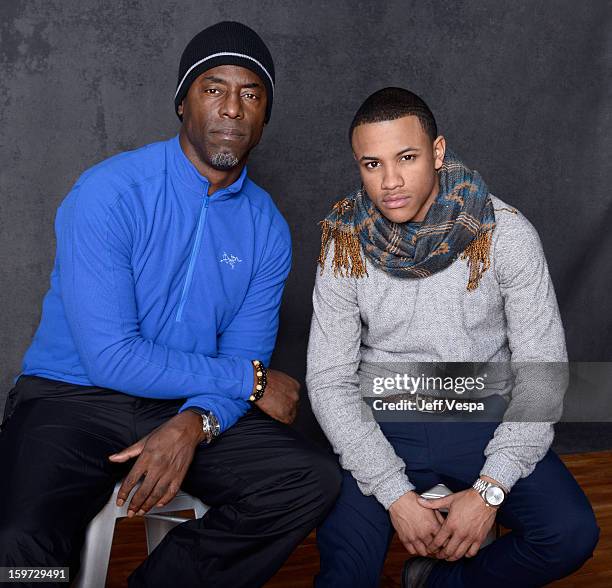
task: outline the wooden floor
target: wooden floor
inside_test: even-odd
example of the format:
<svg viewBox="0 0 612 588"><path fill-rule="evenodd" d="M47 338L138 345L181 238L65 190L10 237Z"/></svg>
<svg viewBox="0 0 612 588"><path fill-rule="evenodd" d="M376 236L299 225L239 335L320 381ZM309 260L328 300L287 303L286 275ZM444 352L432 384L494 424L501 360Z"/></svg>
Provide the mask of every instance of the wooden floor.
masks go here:
<svg viewBox="0 0 612 588"><path fill-rule="evenodd" d="M563 460L571 471L591 501L601 530L601 537L593 558L586 563L580 570L570 577L550 585L559 588L587 587L592 588L608 588L612 586L612 451L561 456ZM127 577L146 556L144 528L142 518L120 520L116 527L107 584L109 588L125 587ZM318 569L318 555L314 541L314 534L311 534L295 551L275 577L265 587L270 588L304 588L312 586L312 579ZM399 576L405 557L405 551L395 537L385 565L382 588L400 588Z"/></svg>

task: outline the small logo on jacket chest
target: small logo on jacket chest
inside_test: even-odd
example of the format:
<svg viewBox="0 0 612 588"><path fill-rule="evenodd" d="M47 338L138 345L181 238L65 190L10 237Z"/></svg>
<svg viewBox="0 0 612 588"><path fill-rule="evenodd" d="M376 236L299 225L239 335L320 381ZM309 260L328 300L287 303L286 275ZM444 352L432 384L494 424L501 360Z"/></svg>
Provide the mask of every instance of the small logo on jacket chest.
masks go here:
<svg viewBox="0 0 612 588"><path fill-rule="evenodd" d="M235 255L224 252L222 257L219 259L220 263L224 263L228 264L231 268L233 271L235 264L243 261Z"/></svg>

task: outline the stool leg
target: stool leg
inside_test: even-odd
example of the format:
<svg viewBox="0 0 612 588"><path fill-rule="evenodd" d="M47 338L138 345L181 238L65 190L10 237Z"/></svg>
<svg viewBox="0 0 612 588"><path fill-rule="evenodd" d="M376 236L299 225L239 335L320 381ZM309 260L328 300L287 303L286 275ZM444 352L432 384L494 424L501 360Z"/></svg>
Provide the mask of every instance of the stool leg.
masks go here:
<svg viewBox="0 0 612 588"><path fill-rule="evenodd" d="M81 554L81 568L72 588L104 588L105 586L116 520L114 503L108 503L89 524L84 545Z"/></svg>
<svg viewBox="0 0 612 588"><path fill-rule="evenodd" d="M194 503L193 507L195 516L195 518L202 518L204 514L208 511L210 507L209 506L204 504L198 499L194 499Z"/></svg>
<svg viewBox="0 0 612 588"><path fill-rule="evenodd" d="M177 525L187 521L186 518L155 513L145 516L145 527L148 553L151 553L163 539L168 532ZM201 518L209 508L196 498L190 498L190 506L194 512L194 518ZM174 503L170 502L166 508L172 508ZM180 505L185 507L185 504Z"/></svg>
<svg viewBox="0 0 612 588"><path fill-rule="evenodd" d="M147 547L148 553L150 554L164 538L167 533L179 523L179 521L174 520L170 517L166 518L160 516L158 517L145 517L145 524Z"/></svg>

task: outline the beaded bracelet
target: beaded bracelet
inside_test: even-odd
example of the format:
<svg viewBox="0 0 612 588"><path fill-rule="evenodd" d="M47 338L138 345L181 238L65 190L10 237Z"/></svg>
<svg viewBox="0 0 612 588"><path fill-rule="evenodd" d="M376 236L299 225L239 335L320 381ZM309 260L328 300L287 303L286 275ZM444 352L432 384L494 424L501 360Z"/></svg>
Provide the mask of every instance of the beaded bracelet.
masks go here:
<svg viewBox="0 0 612 588"><path fill-rule="evenodd" d="M257 360L252 360L252 363L256 370L255 374L257 378L257 383L255 387L255 391L249 396L249 401L254 402L260 400L264 394L267 382L267 370L261 361Z"/></svg>

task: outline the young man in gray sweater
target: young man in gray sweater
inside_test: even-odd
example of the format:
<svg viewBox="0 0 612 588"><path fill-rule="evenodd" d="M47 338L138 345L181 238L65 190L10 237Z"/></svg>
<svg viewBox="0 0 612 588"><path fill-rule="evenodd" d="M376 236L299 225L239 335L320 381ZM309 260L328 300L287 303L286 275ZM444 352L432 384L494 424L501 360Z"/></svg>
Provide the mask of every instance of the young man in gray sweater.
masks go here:
<svg viewBox="0 0 612 588"><path fill-rule="evenodd" d="M355 116L349 136L362 181L361 189L336 203L324 222L320 264L313 296L314 309L308 352L307 384L313 410L344 468L343 488L334 509L317 533L322 568L315 582L318 587L377 587L388 546L394 530L412 558L405 563L403 586L541 586L576 571L592 554L600 534L589 502L571 474L551 449L554 422L560 418L567 379L565 338L552 283L537 231L521 213L489 193L483 179L449 151L428 106L416 95L400 88L386 88L368 97ZM512 378L482 377L469 395L474 412L485 410L478 419L456 419L459 412L449 399L453 391L439 385L425 390L414 365L435 367L436 362L479 362L513 371ZM418 494L443 482L454 494L437 500L423 500ZM512 532L481 548L496 519ZM403 400L392 404L377 396L383 383ZM384 418L385 408L395 408L391 422ZM445 519L439 509L449 510Z"/></svg>

